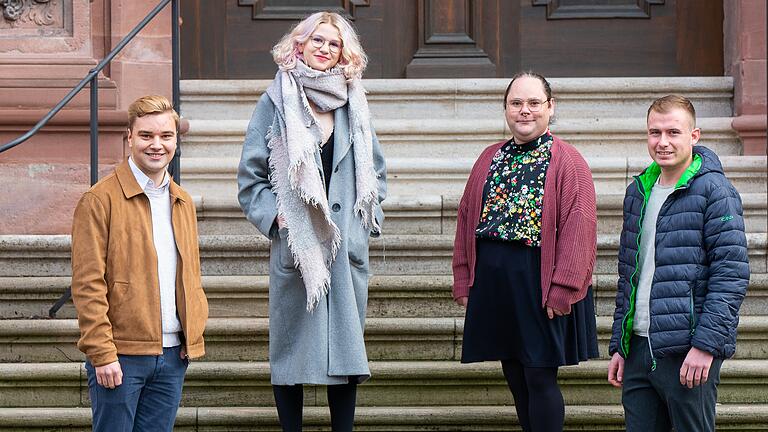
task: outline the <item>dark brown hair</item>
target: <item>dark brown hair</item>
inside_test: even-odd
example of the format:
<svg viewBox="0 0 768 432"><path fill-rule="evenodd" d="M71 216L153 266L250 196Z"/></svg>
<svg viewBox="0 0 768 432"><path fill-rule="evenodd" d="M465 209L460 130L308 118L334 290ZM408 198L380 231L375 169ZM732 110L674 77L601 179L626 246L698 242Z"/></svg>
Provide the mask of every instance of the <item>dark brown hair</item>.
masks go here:
<svg viewBox="0 0 768 432"><path fill-rule="evenodd" d="M512 77L510 82L506 89L504 96L503 103L504 108L506 109L506 100L511 88L511 87L515 80L523 77L527 77L534 78L540 81L542 85L548 100L552 99L552 92L551 87L549 83L546 78L539 74L535 73L531 71L524 71L516 74Z"/></svg>

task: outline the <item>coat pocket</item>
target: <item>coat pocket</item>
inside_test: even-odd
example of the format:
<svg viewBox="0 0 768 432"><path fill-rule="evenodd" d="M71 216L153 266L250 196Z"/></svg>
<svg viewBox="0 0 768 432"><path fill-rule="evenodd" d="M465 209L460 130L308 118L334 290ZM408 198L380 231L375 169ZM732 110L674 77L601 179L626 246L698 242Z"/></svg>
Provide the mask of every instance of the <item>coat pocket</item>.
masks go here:
<svg viewBox="0 0 768 432"><path fill-rule="evenodd" d="M203 335L205 327L209 314L208 302L204 291L200 288L195 288L190 295L190 300L187 307L188 315L188 327L185 331L185 336L192 345L201 343L203 339Z"/></svg>
<svg viewBox="0 0 768 432"><path fill-rule="evenodd" d="M369 241L370 231L363 227L359 218L354 218L349 227L347 241L347 250L350 263L355 266L367 269L369 260Z"/></svg>
<svg viewBox="0 0 768 432"><path fill-rule="evenodd" d="M288 232L287 228L280 228L278 231L278 238L274 240L277 244L278 262L281 268L287 270L296 270L295 262L288 243Z"/></svg>
<svg viewBox="0 0 768 432"><path fill-rule="evenodd" d="M125 341L154 341L153 336L159 336L156 325L157 319L157 312L148 307L147 293L135 293L134 291L137 287L124 282L115 282L108 296L109 308L107 315L111 325L113 339Z"/></svg>
<svg viewBox="0 0 768 432"><path fill-rule="evenodd" d="M692 337L695 334L697 322L696 321L695 298L695 282L691 281L689 284L689 332Z"/></svg>
<svg viewBox="0 0 768 432"><path fill-rule="evenodd" d="M130 296L131 298L133 293L131 292L129 283L125 282L114 282L108 293L108 303L111 308L117 307L130 300Z"/></svg>

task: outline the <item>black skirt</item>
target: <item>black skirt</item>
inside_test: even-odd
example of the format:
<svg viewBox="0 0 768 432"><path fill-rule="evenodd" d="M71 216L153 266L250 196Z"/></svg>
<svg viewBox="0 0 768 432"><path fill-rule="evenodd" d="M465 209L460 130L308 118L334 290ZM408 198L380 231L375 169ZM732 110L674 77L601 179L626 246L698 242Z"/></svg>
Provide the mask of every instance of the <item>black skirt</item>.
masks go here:
<svg viewBox="0 0 768 432"><path fill-rule="evenodd" d="M526 246L519 242L512 242L477 239L477 254L474 283L470 291L463 334L462 363L498 360L517 360L527 367L554 367L577 364L582 361L599 356L598 350L594 301L591 286L587 292L586 297L572 306L570 314L550 320L541 305L540 260L540 248Z"/></svg>

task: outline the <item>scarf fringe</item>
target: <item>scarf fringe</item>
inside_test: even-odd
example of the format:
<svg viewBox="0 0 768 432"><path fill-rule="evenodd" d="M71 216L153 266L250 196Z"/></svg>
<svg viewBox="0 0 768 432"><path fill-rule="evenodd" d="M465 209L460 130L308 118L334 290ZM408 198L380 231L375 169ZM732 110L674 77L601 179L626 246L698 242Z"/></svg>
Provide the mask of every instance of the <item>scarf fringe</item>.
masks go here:
<svg viewBox="0 0 768 432"><path fill-rule="evenodd" d="M320 290L310 293L309 291L307 294L307 302L306 309L308 313L313 313L322 298L328 294L330 289L330 275L324 283Z"/></svg>

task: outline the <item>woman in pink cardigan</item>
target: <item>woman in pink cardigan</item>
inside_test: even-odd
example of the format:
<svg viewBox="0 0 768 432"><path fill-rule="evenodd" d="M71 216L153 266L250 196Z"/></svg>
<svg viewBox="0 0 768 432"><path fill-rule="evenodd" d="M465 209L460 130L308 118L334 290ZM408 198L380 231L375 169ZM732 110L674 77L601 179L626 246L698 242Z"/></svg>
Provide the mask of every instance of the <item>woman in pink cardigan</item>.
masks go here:
<svg viewBox="0 0 768 432"><path fill-rule="evenodd" d="M550 133L549 126L555 106L549 83L541 75L525 72L512 78L504 97L505 117L514 138L487 147L474 164L459 205L453 260L453 298L466 309L462 362L501 361L503 372L514 399L519 420L524 432L562 431L564 420L564 403L557 379L558 366L571 365L598 356L591 278L596 256L596 199L591 173L584 159L574 147Z"/></svg>

